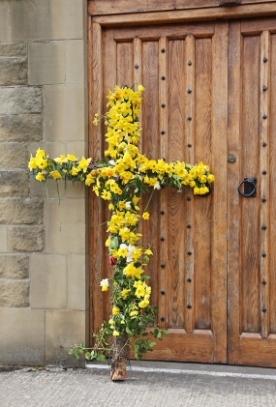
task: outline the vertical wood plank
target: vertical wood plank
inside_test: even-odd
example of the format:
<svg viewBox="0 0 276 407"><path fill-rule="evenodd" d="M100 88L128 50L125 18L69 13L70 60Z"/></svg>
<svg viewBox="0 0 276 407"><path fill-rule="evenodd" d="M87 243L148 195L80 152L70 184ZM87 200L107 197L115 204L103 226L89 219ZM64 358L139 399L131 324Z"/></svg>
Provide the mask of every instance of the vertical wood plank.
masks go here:
<svg viewBox="0 0 276 407"><path fill-rule="evenodd" d="M159 154L159 142L160 138L158 133L159 115L159 44L157 39L149 40L141 43L141 55L142 83L146 90L143 94L143 99L141 120L142 133L140 147L141 152L151 159L157 159ZM141 226L143 237L142 241L145 247L150 244L153 254L150 262L146 268L146 272L151 278L149 282L152 287L158 287L158 276L160 268L159 251L161 242L160 242L159 219L160 221L159 197L158 190L153 195L153 197L147 210L150 214L150 219L147 221L141 220ZM157 297L159 292L158 288L152 290L151 303L156 306L158 302ZM149 194L143 194L141 201L141 208L145 208L150 196Z"/></svg>
<svg viewBox="0 0 276 407"><path fill-rule="evenodd" d="M242 97L243 109L241 118L242 122L242 169L241 173L242 181L244 177L254 177L259 178L260 171L259 162L260 155L259 129L260 67L260 35L243 36L242 75ZM259 202L255 199L248 199L240 196L241 214L241 231L240 236L241 242L240 257L241 255L242 285L242 332L260 332L260 309L259 286L259 269L260 265L259 252L259 247L261 232L259 213ZM257 187L259 196L260 190L260 185L258 181Z"/></svg>
<svg viewBox="0 0 276 407"><path fill-rule="evenodd" d="M170 300L170 311L168 314L168 328L184 329L185 301L185 260L184 245L185 221L184 194L178 193L176 189L170 189L168 195L168 238L167 245L169 248L169 261L167 271L167 281L168 293ZM168 111L168 144L169 148L164 157L166 161L184 161L184 152L185 148L184 139L185 118L184 103L184 98L186 94L184 87L184 75L185 69L184 65L185 43L184 39L170 39L168 42L168 59L174 63L169 65L168 76L169 85L168 100L165 107Z"/></svg>
<svg viewBox="0 0 276 407"><path fill-rule="evenodd" d="M261 35L260 69L260 144L260 167L261 171L267 171L267 174L260 175L260 185L261 197L265 196L269 203L269 155L268 132L268 124L271 119L269 114L270 88L269 78L270 56L270 35L268 31L264 31ZM259 283L260 289L260 304L261 326L261 333L263 338L266 338L269 334L270 330L269 325L269 287L269 236L270 232L269 215L269 204L260 203L260 218L261 228L264 224L268 229L262 231L260 242L260 279ZM263 60L264 57L268 58L269 63L264 63ZM267 115L268 119L263 119L263 115ZM266 284L261 284L261 280L266 282ZM263 86L267 86L267 90L264 90ZM265 142L266 147L262 146Z"/></svg>
<svg viewBox="0 0 276 407"><path fill-rule="evenodd" d="M142 69L143 71L142 62L142 43L140 38L134 38L133 40L134 58L134 62L133 60L134 66L134 73L133 75L135 85L136 83L136 87L137 89L137 84L142 84ZM139 121L142 127L143 116L142 118L143 110L144 109L140 109L140 116ZM142 151L142 139L141 137L139 144L140 151Z"/></svg>
<svg viewBox="0 0 276 407"><path fill-rule="evenodd" d="M227 360L227 336L225 327L227 326L226 301L226 276L225 271L227 268L226 257L227 259L227 242L226 238L227 222L227 190L226 186L227 176L226 160L227 156L227 142L228 98L228 22L216 22L215 36L213 38L213 111L212 132L213 136L212 143L212 161L211 168L220 170L216 174L216 183L213 193L213 219L212 242L212 313L212 323L214 334L214 362L219 363L225 363Z"/></svg>
<svg viewBox="0 0 276 407"><path fill-rule="evenodd" d="M125 85L132 86L133 82L133 42L127 41L129 42L117 42L117 59L116 63L117 79L117 85L121 87Z"/></svg>
<svg viewBox="0 0 276 407"><path fill-rule="evenodd" d="M89 218L89 233L90 239L89 243L90 251L90 289L92 293L90 306L91 312L91 319L90 323L91 333L100 328L104 315L104 301L103 294L99 288L99 284L102 278L102 263L104 256L104 235L103 229L97 226L103 222L102 200L98 199L92 191L90 191ZM89 118L89 128L90 132L89 147L89 156L96 160L100 159L102 155L102 131L101 126L96 127L91 125L95 114L102 112L102 96L103 92L102 69L102 30L100 24L96 23L92 23L90 18L89 25L89 60L92 67L89 71L89 89L90 95Z"/></svg>
<svg viewBox="0 0 276 407"><path fill-rule="evenodd" d="M194 278L194 215L194 198L190 189L187 189L184 194L185 200L186 223L185 236L185 253L192 252L192 255L185 255L185 270L186 268L185 277L186 294L185 303L185 329L187 333L192 333L195 327L194 318L195 307L194 294L195 283ZM189 148L188 145L194 146L195 140L195 68L196 64L195 49L195 39L193 35L188 35L185 40L185 58L184 62L185 82L185 89L191 88L193 91L188 98L185 92L185 138L185 161L194 165L194 148ZM192 305L192 308L187 308L188 305ZM191 200L187 201L188 196Z"/></svg>
<svg viewBox="0 0 276 407"><path fill-rule="evenodd" d="M269 100L270 104L269 124L269 136L268 140L269 152L269 170L268 174L269 178L269 183L270 199L265 202L264 205L269 205L270 218L269 223L269 232L270 236L269 249L268 253L270 262L270 271L269 282L270 288L269 292L270 298L270 328L272 333L276 334L276 272L275 274L276 266L276 205L276 144L276 97L275 99L276 91L276 33L271 36L271 49L270 58L267 63L270 63L270 96Z"/></svg>
<svg viewBox="0 0 276 407"><path fill-rule="evenodd" d="M114 34L112 30L103 30L102 37L102 56L103 62L102 66L103 72L102 109L102 113L107 112L107 99L106 97L109 91L114 89L114 87L117 83L117 71L116 67L117 55L117 45L114 39ZM108 248L104 247L102 262L102 278L111 278L114 272L113 268L108 261ZM104 298L103 309L102 311L104 315L103 319L108 320L111 313L111 290L103 293ZM102 223L106 222L110 217L110 212L108 209L108 202L101 200L103 218ZM107 129L102 120L101 124L102 142L102 158L104 155L104 150L106 149L107 145L105 141L105 134ZM102 228L103 238L104 242L108 236L106 232L107 226L105 224L97 228Z"/></svg>
<svg viewBox="0 0 276 407"><path fill-rule="evenodd" d="M213 193L203 199L200 197L195 197L195 215L194 230L195 282L195 325L196 329L211 329L211 279L212 271L211 260L212 246L211 235L212 219L214 210L213 197ZM195 102L196 109L195 114L195 136L193 144L195 164L201 161L205 163L211 163L212 157L212 63L212 38L197 38L195 44L196 62L195 77L196 75ZM216 167L211 169L216 172Z"/></svg>
<svg viewBox="0 0 276 407"><path fill-rule="evenodd" d="M240 266L239 261L240 257L239 253L240 249L239 236L240 223L239 196L237 189L237 185L240 178L240 173L239 169L240 163L240 121L242 112L241 105L241 48L242 44L240 30L240 21L230 22L229 33L229 109L228 134L227 138L228 142L228 154L233 155L236 159L236 163L228 163L228 232L229 236L228 243L228 335L228 362L231 364L239 364L239 350L240 320Z"/></svg>
<svg viewBox="0 0 276 407"><path fill-rule="evenodd" d="M162 49L168 50L168 45L166 37L161 37L159 41L159 63L160 69L159 82L160 86L159 99L159 127L160 149L160 157L166 157L168 150L168 111L161 108L161 103L167 103L168 80L162 80L161 76L168 77L167 58L168 53L161 52ZM159 244L159 293L161 294L159 297L159 308L158 310L160 327L163 329L167 328L168 318L168 310L165 308L169 298L169 294L166 282L167 277L169 260L168 255L168 249L167 244L161 249L161 244ZM159 236L164 238L166 243L168 240L168 188L161 190L160 199L160 232ZM165 318L165 322L160 320L161 317ZM162 265L166 266L163 269Z"/></svg>

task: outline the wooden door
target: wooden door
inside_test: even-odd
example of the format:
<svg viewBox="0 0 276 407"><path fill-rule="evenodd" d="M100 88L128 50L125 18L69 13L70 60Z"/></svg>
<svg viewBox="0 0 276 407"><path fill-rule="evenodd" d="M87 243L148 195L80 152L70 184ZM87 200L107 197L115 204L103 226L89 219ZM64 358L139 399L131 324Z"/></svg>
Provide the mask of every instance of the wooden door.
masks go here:
<svg viewBox="0 0 276 407"><path fill-rule="evenodd" d="M227 363L226 255L227 179L227 70L228 22L206 22L205 23L135 26L123 28L102 28L96 23L91 26L93 46L91 97L91 114L106 111L106 93L116 85L142 83L145 88L141 117L142 137L140 148L147 157L157 159L162 157L167 161L184 160L193 164L203 160L216 172L216 182L212 194L205 198L195 197L188 190L181 194L174 190L162 190L156 192L150 206L151 220L142 230L144 243L150 243L155 255L147 270L151 277L152 303L159 307L158 319L161 327L168 329L169 333L146 358L150 359L200 362L204 363ZM91 231L92 313L93 329L98 329L103 319L109 318L110 306L106 293L100 293L99 281L113 271L107 267L107 254L102 243L105 239L105 231L97 226L108 218L108 214L98 199L92 199ZM104 143L104 128L94 128L90 144L90 155L95 158L103 157Z"/></svg>
<svg viewBox="0 0 276 407"><path fill-rule="evenodd" d="M231 22L229 32L229 110L228 153L236 157L236 162L228 165L228 180L229 251L228 280L229 328L228 345L229 363L247 365L276 367L276 252L275 248L276 238L276 182L275 178L276 160L276 17L267 19L251 20ZM240 196L237 192L237 185L246 177L253 177L257 178L256 197L248 198Z"/></svg>

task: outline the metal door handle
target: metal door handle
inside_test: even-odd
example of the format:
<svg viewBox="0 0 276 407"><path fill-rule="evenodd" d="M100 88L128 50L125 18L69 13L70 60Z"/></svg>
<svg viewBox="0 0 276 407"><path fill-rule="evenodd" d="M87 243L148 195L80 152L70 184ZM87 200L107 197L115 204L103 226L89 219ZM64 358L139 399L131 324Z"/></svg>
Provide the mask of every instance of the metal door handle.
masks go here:
<svg viewBox="0 0 276 407"><path fill-rule="evenodd" d="M257 179L253 177L247 177L239 184L238 189L239 194L244 197L256 197L256 187ZM244 192L241 191L241 186L244 185Z"/></svg>

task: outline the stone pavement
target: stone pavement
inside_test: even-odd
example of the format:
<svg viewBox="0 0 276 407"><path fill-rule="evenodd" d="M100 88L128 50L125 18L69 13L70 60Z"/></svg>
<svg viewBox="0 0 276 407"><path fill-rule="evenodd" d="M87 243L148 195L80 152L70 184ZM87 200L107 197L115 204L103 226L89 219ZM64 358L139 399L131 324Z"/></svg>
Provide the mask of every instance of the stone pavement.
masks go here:
<svg viewBox="0 0 276 407"><path fill-rule="evenodd" d="M194 365L194 367L180 370L173 369L153 371L137 371L135 366L127 371L127 380L123 382L110 382L109 373L106 369L70 369L66 370L55 368L49 370L53 371L24 369L13 371L0 371L0 407L123 407L231 407L276 407L276 375L270 375L268 369L265 376L259 369L260 374L249 375L242 373L235 374L230 372L228 376L220 369L206 370L200 365Z"/></svg>

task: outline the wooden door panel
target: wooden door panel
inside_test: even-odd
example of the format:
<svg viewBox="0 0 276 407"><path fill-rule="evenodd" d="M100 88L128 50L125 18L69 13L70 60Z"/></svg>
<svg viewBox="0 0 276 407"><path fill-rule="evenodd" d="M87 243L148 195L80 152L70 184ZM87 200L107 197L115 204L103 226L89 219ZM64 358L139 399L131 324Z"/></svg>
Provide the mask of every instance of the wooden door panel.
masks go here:
<svg viewBox="0 0 276 407"><path fill-rule="evenodd" d="M234 22L230 24L229 72L231 72L229 83L229 153L237 156L237 162L229 165L229 191L228 195L229 205L229 268L228 272L229 290L229 362L235 364L243 364L259 366L276 366L275 304L275 250L273 245L275 233L275 201L272 197L274 193L275 183L273 174L275 158L275 113L275 104L273 94L275 87L276 74L274 66L275 60L275 28L276 20L269 19L250 22ZM256 198L246 198L237 195L237 185L245 177L257 177Z"/></svg>
<svg viewBox="0 0 276 407"><path fill-rule="evenodd" d="M276 243L276 204L275 206L276 198L276 177L274 176L276 169L276 98L275 100L276 91L276 33L271 36L271 44L270 57L271 61L270 70L270 115L271 119L269 127L270 131L269 132L269 164L270 168L269 177L269 198L270 202L269 217L270 232L269 251L269 255L270 259L269 264L270 271L269 282L270 310L270 327L271 333L276 334L276 249L275 251Z"/></svg>
<svg viewBox="0 0 276 407"><path fill-rule="evenodd" d="M166 189L155 193L149 208L151 215L150 222L141 224L143 243L151 245L154 255L147 269L153 289L152 303L159 306L158 318L161 327L169 329L169 334L146 358L151 359L203 362L226 362L226 279L225 275L226 249L226 164L221 162L221 156L226 154L226 137L221 141L221 133L226 133L227 117L227 39L228 23L208 23L102 29L99 33L99 25L95 23L94 58L92 73L92 88L100 92L92 94L91 107L92 116L96 112L94 107L100 107L101 114L106 111L105 95L116 83L120 86L141 82L146 87L141 114L142 134L140 148L147 157L155 159L162 157L167 161L178 160L192 162L207 161L213 169L219 163L220 171L213 194L206 198L194 197L189 189L181 194L174 190ZM93 329L98 330L102 319L109 318L109 300L106 294L96 294L100 280L113 272L106 262L107 255L102 250L97 253L96 239L104 238L104 230L99 232L94 221L95 230L92 230L91 247L93 251L93 287L92 304L94 311ZM104 127L95 129L94 135L98 139L96 151L103 156L104 144ZM140 206L145 206L149 197L144 196ZM108 212L103 208L103 218L108 216ZM96 199L92 198L92 205L96 203Z"/></svg>

